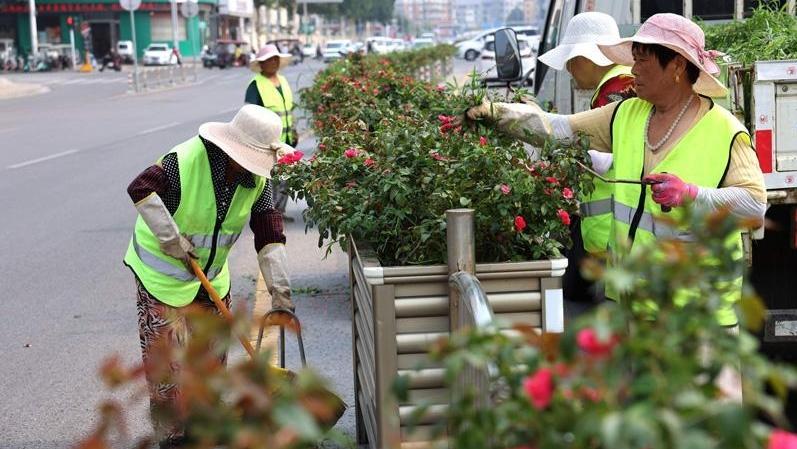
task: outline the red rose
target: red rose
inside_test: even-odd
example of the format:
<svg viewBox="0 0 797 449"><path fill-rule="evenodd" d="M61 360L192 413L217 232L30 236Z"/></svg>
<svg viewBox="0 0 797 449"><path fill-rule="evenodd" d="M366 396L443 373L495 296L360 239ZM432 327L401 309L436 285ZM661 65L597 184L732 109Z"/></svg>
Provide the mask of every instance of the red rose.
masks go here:
<svg viewBox="0 0 797 449"><path fill-rule="evenodd" d="M438 161L448 161L448 158L445 157L441 155L437 152L435 151L433 151L429 153L432 158Z"/></svg>
<svg viewBox="0 0 797 449"><path fill-rule="evenodd" d="M321 143L319 144L318 145L318 149L322 151L326 149L326 145L322 143Z"/></svg>
<svg viewBox="0 0 797 449"><path fill-rule="evenodd" d="M797 435L778 429L774 429L770 435L767 447L767 449L797 449Z"/></svg>
<svg viewBox="0 0 797 449"><path fill-rule="evenodd" d="M570 216L568 212L563 210L564 209L560 209L556 212L559 218L564 225L569 226L571 222L571 220Z"/></svg>
<svg viewBox="0 0 797 449"><path fill-rule="evenodd" d="M438 120L439 120L441 124L445 125L446 124L451 124L454 118L453 116L448 116L441 114L442 115L438 115Z"/></svg>
<svg viewBox="0 0 797 449"><path fill-rule="evenodd" d="M599 340L598 336L594 329L590 328L584 328L577 333L577 343L580 349L589 355L597 357L601 357L608 356L620 339L616 336L612 336L606 341Z"/></svg>
<svg viewBox="0 0 797 449"><path fill-rule="evenodd" d="M514 226L517 232L522 232L527 226L525 219L521 216L516 216L514 220Z"/></svg>
<svg viewBox="0 0 797 449"><path fill-rule="evenodd" d="M572 190L570 188L566 187L562 190L562 194L565 199L572 199L574 195Z"/></svg>
<svg viewBox="0 0 797 449"><path fill-rule="evenodd" d="M545 178L547 182L548 182L552 184L557 185L559 182L557 178L548 176L550 177L548 177Z"/></svg>
<svg viewBox="0 0 797 449"><path fill-rule="evenodd" d="M541 368L531 376L527 377L523 380L523 387L526 394L534 407L539 410L546 408L551 402L553 395L553 378L551 370L547 368Z"/></svg>
<svg viewBox="0 0 797 449"><path fill-rule="evenodd" d="M365 166L369 167L375 164L375 162L372 158L368 157L370 158L366 158L363 163L364 163Z"/></svg>
<svg viewBox="0 0 797 449"><path fill-rule="evenodd" d="M285 155L278 159L277 163L281 165L290 165L300 161L304 154L300 151L295 151L291 153L286 155Z"/></svg>
<svg viewBox="0 0 797 449"><path fill-rule="evenodd" d="M508 195L511 191L511 186L510 186L506 184L501 184L500 188L501 192L505 195Z"/></svg>
<svg viewBox="0 0 797 449"><path fill-rule="evenodd" d="M487 139L484 136L480 136L479 140L479 144L482 146L486 146L488 143Z"/></svg>
<svg viewBox="0 0 797 449"><path fill-rule="evenodd" d="M358 152L356 148L349 148L344 152L344 156L347 158L353 158L357 156L358 154Z"/></svg>

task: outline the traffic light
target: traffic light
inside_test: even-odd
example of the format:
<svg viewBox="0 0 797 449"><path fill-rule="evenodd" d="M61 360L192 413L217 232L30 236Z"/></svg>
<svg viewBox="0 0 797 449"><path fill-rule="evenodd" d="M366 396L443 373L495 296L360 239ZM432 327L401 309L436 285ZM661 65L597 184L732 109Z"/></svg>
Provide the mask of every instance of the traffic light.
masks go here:
<svg viewBox="0 0 797 449"><path fill-rule="evenodd" d="M74 19L72 16L68 16L66 19L66 23L69 27L73 27L74 25Z"/></svg>

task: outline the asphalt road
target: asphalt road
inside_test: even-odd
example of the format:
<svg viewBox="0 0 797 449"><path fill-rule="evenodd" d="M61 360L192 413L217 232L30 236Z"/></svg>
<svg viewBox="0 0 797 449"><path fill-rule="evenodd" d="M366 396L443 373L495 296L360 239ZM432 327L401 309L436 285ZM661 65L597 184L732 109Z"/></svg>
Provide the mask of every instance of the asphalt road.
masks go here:
<svg viewBox="0 0 797 449"><path fill-rule="evenodd" d="M241 105L251 74L246 69L200 70L198 84L140 95L128 95L126 73L46 73L8 76L13 81L48 85L50 94L0 101L0 208L4 222L0 230L0 268L3 299L0 305L0 448L66 448L85 435L93 423L97 403L108 396L96 374L99 363L114 352L131 363L139 359L133 275L121 264L136 215L126 191L127 184L142 170L173 146L193 136L201 122L229 120ZM321 311L335 316L334 320L317 319L346 343L338 352L348 352L347 298L340 290L346 286L345 258L337 253L322 261L323 252L316 247L317 235L305 235L299 212L302 206L291 202L289 212L299 219L287 225L291 271L294 287L312 294L316 301L322 292L333 292L332 310ZM231 256L236 307L244 307L251 303L257 271L251 233L244 235ZM293 88L309 84L322 64L309 62L283 70ZM148 430L149 425L142 407L129 416L129 431L134 436ZM308 343L309 356L314 362L324 359L327 347L318 351ZM299 145L308 154L312 152L313 142L307 139ZM337 384L351 383L351 375L341 376ZM300 309L307 303L299 296Z"/></svg>

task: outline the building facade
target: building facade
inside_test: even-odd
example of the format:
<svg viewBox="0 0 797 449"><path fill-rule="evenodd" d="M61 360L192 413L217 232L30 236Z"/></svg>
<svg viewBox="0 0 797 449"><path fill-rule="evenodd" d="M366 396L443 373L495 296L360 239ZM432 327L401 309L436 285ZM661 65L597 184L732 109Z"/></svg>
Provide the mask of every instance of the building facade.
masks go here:
<svg viewBox="0 0 797 449"><path fill-rule="evenodd" d="M37 37L40 44L70 44L70 30L74 31L75 48L80 52L88 50L98 59L109 53L119 40L133 40L130 13L122 8L117 0L36 0ZM138 57L150 43L173 43L171 13L171 3L167 0L144 0L134 14ZM197 54L205 43L214 38L219 16L216 0L199 0L199 15L187 19L178 12L178 40L180 53L185 56ZM0 2L0 37L14 39L19 53L25 55L32 51L28 2Z"/></svg>
<svg viewBox="0 0 797 449"><path fill-rule="evenodd" d="M453 0L396 0L394 8L396 15L403 17L409 22L413 24L420 30L433 31L438 31L438 36L444 36L448 35L448 30L452 30L455 25L455 10Z"/></svg>

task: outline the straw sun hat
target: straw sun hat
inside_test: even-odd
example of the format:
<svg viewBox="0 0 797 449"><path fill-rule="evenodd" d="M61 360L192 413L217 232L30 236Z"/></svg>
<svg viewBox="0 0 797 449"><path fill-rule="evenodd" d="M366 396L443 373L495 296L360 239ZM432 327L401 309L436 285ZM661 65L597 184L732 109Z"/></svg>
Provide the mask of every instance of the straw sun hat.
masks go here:
<svg viewBox="0 0 797 449"><path fill-rule="evenodd" d="M691 21L677 14L661 13L652 16L645 21L633 37L622 39L612 44L599 46L603 53L615 63L631 66L634 62L632 52L632 46L634 42L645 44L657 44L668 48L680 54L700 70L700 74L692 89L697 93L711 97L724 97L727 93L727 88L714 76L720 72L719 66L713 60L722 54L712 50L708 52L705 48L705 37L701 28Z"/></svg>
<svg viewBox="0 0 797 449"><path fill-rule="evenodd" d="M277 159L294 151L292 147L280 141L282 129L282 120L277 114L261 106L249 104L242 107L236 114L230 122L210 122L202 124L199 128L199 134L214 143L231 158L245 169L256 175L268 178L272 168Z"/></svg>
<svg viewBox="0 0 797 449"><path fill-rule="evenodd" d="M250 70L256 73L261 73L260 62L265 61L276 56L280 58L280 68L285 67L290 62L292 55L280 52L276 45L271 44L261 47L249 64Z"/></svg>
<svg viewBox="0 0 797 449"><path fill-rule="evenodd" d="M608 66L614 63L600 51L597 44L617 42L620 38L618 27L614 19L607 14L598 12L586 12L575 15L568 24L561 42L558 46L539 56L539 60L545 64L557 70L563 70L569 60L579 56L585 57L598 66Z"/></svg>

